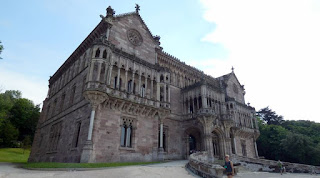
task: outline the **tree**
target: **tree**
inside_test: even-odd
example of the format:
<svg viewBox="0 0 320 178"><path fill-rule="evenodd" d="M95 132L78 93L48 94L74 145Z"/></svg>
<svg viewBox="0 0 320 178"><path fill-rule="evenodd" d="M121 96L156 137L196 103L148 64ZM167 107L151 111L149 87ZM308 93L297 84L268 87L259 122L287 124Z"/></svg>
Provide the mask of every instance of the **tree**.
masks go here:
<svg viewBox="0 0 320 178"><path fill-rule="evenodd" d="M19 135L19 131L9 122L11 121L5 120L1 126L0 124L0 145L6 147L13 147L15 144Z"/></svg>
<svg viewBox="0 0 320 178"><path fill-rule="evenodd" d="M276 125L280 125L283 121L283 116L275 114L277 113L268 108L270 107L266 107L262 109L261 109L257 112L257 116L258 116L262 119L269 125L271 124Z"/></svg>
<svg viewBox="0 0 320 178"><path fill-rule="evenodd" d="M257 144L259 155L263 156L267 159L277 160L279 159L283 160L283 155L282 157L283 150L281 146L280 145L282 140L286 138L286 137L290 132L281 126L275 125L260 124L259 127L260 131L260 135L257 141Z"/></svg>
<svg viewBox="0 0 320 178"><path fill-rule="evenodd" d="M30 149L31 145L31 137L32 136L29 135L25 136L25 137L22 142L22 147L24 151L22 152L24 153L26 149Z"/></svg>
<svg viewBox="0 0 320 178"><path fill-rule="evenodd" d="M2 43L1 45L1 40L0 42L0 53L1 55L3 48L4 50ZM2 59L1 56L0 59Z"/></svg>
<svg viewBox="0 0 320 178"><path fill-rule="evenodd" d="M10 114L9 119L12 124L20 131L18 141L22 141L25 136L29 135L33 138L36 129L36 125L38 121L40 114L40 110L39 105L35 106L32 101L24 98L20 98L16 100L14 104L10 110Z"/></svg>
<svg viewBox="0 0 320 178"><path fill-rule="evenodd" d="M4 92L6 93L0 93L0 125L8 118L10 114L10 110L14 104L15 100L21 98L21 92L16 90L8 90Z"/></svg>
<svg viewBox="0 0 320 178"><path fill-rule="evenodd" d="M282 147L284 160L291 162L307 164L318 165L320 164L320 158L319 160L320 151L317 147L317 145L313 143L311 138L307 136L301 134L291 133L293 134L288 134L281 142L280 146Z"/></svg>

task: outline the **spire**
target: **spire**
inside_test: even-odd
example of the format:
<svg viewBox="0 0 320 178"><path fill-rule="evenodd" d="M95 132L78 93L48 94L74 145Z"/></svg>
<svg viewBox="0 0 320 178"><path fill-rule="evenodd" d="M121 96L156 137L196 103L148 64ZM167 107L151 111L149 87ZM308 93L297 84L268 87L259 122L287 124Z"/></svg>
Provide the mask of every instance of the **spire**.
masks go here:
<svg viewBox="0 0 320 178"><path fill-rule="evenodd" d="M141 7L137 4L136 3L135 10L136 8L136 13L139 14L140 8Z"/></svg>
<svg viewBox="0 0 320 178"><path fill-rule="evenodd" d="M232 73L234 73L234 67L232 65L231 71L232 69Z"/></svg>

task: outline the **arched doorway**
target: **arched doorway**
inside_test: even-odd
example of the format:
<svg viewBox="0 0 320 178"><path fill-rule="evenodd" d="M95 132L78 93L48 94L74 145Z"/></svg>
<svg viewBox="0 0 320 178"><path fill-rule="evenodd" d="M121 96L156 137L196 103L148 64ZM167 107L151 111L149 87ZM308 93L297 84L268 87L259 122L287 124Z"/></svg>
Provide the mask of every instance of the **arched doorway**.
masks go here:
<svg viewBox="0 0 320 178"><path fill-rule="evenodd" d="M186 158L188 158L190 154L191 154L197 151L202 151L202 144L201 133L199 129L194 127L190 127L192 128L188 128L185 132L186 144Z"/></svg>
<svg viewBox="0 0 320 178"><path fill-rule="evenodd" d="M219 159L223 159L224 152L223 145L223 140L221 134L216 130L212 132L212 138L213 150L213 154L215 158Z"/></svg>
<svg viewBox="0 0 320 178"><path fill-rule="evenodd" d="M189 155L197 151L197 148L196 139L193 135L189 135Z"/></svg>

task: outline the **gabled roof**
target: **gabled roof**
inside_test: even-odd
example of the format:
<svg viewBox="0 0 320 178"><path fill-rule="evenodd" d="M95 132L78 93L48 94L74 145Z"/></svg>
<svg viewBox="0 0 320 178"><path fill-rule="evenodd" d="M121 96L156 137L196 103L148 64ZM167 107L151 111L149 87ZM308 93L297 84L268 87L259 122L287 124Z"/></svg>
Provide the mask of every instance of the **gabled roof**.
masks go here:
<svg viewBox="0 0 320 178"><path fill-rule="evenodd" d="M233 76L234 78L235 76L235 78L238 83L242 88L243 90L244 88L243 84L242 86L241 84L237 78L234 72L233 71L229 73L220 77L217 78L226 82Z"/></svg>
<svg viewBox="0 0 320 178"><path fill-rule="evenodd" d="M112 26L112 24L108 23L102 15L101 14L102 19L99 23L92 31L84 40L75 50L59 68L50 78L49 81L49 85L58 79L59 75L60 77L64 71L65 70L76 60L84 53L87 48L91 46L95 39L99 37L101 33L104 33L109 26ZM118 19L129 16L138 16L138 18L147 31L153 41L157 44L158 44L158 40L157 42L149 29L140 15L138 11L133 11L135 12L132 12L121 14L114 16L113 17L113 18Z"/></svg>
<svg viewBox="0 0 320 178"><path fill-rule="evenodd" d="M154 38L157 36L153 36L153 35L144 21L140 15L138 11L134 11L132 12L120 14L114 16L115 19L118 19L130 16L137 16L140 21L145 29L146 29L152 40L156 43L158 43Z"/></svg>

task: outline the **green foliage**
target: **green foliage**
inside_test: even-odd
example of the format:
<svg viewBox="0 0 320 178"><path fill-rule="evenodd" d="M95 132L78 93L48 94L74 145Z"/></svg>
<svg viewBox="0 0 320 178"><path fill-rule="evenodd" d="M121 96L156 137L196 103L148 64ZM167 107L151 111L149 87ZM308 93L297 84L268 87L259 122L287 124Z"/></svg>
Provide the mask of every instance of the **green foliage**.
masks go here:
<svg viewBox="0 0 320 178"><path fill-rule="evenodd" d="M24 153L26 149L30 149L31 147L31 142L32 144L31 140L31 136L29 135L25 136L25 137L22 142L22 147L24 151Z"/></svg>
<svg viewBox="0 0 320 178"><path fill-rule="evenodd" d="M9 122L11 121L5 120L0 126L0 145L4 146L5 147L14 147L15 145L15 143L19 135L19 131Z"/></svg>
<svg viewBox="0 0 320 178"><path fill-rule="evenodd" d="M266 159L279 160L298 163L316 165L320 165L320 123L316 123L314 122L301 120L299 121L287 121L280 119L278 115L273 111L267 107L259 111L258 117L258 121L260 132L260 136L257 141L258 151L260 156L264 156Z"/></svg>
<svg viewBox="0 0 320 178"><path fill-rule="evenodd" d="M282 127L277 125L271 125L263 124L265 125L260 125L260 136L257 141L258 149L260 155L266 157L264 158L276 160L282 159L282 154L281 154L283 150L281 146L280 148L281 141L285 138L289 131Z"/></svg>
<svg viewBox="0 0 320 178"><path fill-rule="evenodd" d="M315 144L313 143L311 138L307 136L300 134L292 133L294 134L288 134L285 139L283 139L280 145L282 147L283 151L283 157L286 161L300 163L308 164L319 165L320 161L319 157L320 153L320 150L317 149Z"/></svg>
<svg viewBox="0 0 320 178"><path fill-rule="evenodd" d="M277 115L276 112L275 112L268 108L270 107L266 107L262 109L260 109L257 113L257 115L265 121L266 123L270 125L270 124L279 125L283 122L283 117L281 115Z"/></svg>
<svg viewBox="0 0 320 178"><path fill-rule="evenodd" d="M21 97L21 92L16 90L8 90L4 92L6 93L0 93L0 126L2 121L7 118L8 118L9 112L9 111L12 107L16 99L22 98Z"/></svg>
<svg viewBox="0 0 320 178"><path fill-rule="evenodd" d="M16 101L10 110L10 115L9 119L10 121L15 127L19 129L20 133L18 140L22 141L24 137L28 135L32 135L33 136L35 132L37 122L39 118L40 112L39 114L40 109L39 106L35 106L32 101L29 100L24 98L21 98L16 100Z"/></svg>
<svg viewBox="0 0 320 178"><path fill-rule="evenodd" d="M0 148L0 162L4 162L21 163L26 163L28 159L30 154L30 150L26 150L23 154L24 150L20 148Z"/></svg>
<svg viewBox="0 0 320 178"><path fill-rule="evenodd" d="M47 162L41 162L39 163L27 163L22 167L27 168L93 168L112 167L127 166L138 165L142 165L159 163L161 162L125 162L107 163L65 163Z"/></svg>
<svg viewBox="0 0 320 178"><path fill-rule="evenodd" d="M33 140L33 136L35 132L37 122L40 114L40 110L39 106L35 106L32 101L21 97L21 92L16 90L8 90L3 93L0 93L0 147L10 147L15 146L18 140L21 141L27 136L30 136L30 140Z"/></svg>

